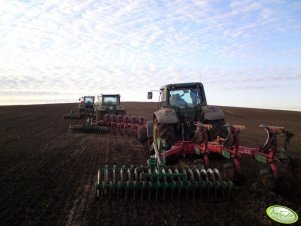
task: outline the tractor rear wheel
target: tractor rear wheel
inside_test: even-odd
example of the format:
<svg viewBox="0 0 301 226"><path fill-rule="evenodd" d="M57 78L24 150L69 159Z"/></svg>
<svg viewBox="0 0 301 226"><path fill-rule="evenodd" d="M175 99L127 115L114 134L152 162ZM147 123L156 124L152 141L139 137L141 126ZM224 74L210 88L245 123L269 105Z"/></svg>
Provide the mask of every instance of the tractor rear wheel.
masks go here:
<svg viewBox="0 0 301 226"><path fill-rule="evenodd" d="M141 126L139 126L137 130L137 138L140 142L144 144L145 142L146 144L147 138L147 131L145 127Z"/></svg>
<svg viewBox="0 0 301 226"><path fill-rule="evenodd" d="M175 144L177 140L176 133L176 129L175 124L163 124L159 123L157 119L155 118L153 122L153 138L156 145L158 145L158 139L163 140L167 143L167 147L169 148L174 144Z"/></svg>
<svg viewBox="0 0 301 226"><path fill-rule="evenodd" d="M116 111L117 115L126 115L126 110L118 110Z"/></svg>
<svg viewBox="0 0 301 226"><path fill-rule="evenodd" d="M105 112L101 111L97 111L96 114L96 121L98 121L102 120L105 114Z"/></svg>
<svg viewBox="0 0 301 226"><path fill-rule="evenodd" d="M228 135L228 131L226 127L224 126L225 124L225 120L223 119L219 120L215 120L204 122L211 125L212 125L212 127L209 132L209 141L211 141L215 140L218 136L222 138L226 138Z"/></svg>

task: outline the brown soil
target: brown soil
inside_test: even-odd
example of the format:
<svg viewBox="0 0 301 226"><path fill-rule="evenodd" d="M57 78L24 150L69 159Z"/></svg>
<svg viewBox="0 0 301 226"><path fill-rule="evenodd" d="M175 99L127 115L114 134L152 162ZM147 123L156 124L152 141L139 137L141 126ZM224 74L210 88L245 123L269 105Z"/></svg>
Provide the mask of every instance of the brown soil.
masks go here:
<svg viewBox="0 0 301 226"><path fill-rule="evenodd" d="M213 202L188 201L174 202L127 201L96 200L94 185L98 169L106 164L145 164L147 158L145 154L145 148L134 139L115 134L73 134L68 132L68 124L78 124L81 120L64 120L63 115L77 106L73 104L55 104L51 105L13 106L0 106L0 225L125 225L274 225L278 225L266 216L265 211L268 206L274 204L286 205L301 214L301 180L290 182L285 177L281 177L278 191L274 192L264 190L258 180L260 164L250 159L243 159L242 164L243 173L246 177L245 184L236 188L233 200ZM262 129L257 128L260 123L284 126L295 134L290 145L293 154L300 157L301 149L301 112L222 107L226 115L226 121L233 124L242 124L248 128L242 135L242 144L256 146L263 144L265 135ZM150 119L154 110L158 107L157 103L133 103L125 103L129 114L143 115Z"/></svg>

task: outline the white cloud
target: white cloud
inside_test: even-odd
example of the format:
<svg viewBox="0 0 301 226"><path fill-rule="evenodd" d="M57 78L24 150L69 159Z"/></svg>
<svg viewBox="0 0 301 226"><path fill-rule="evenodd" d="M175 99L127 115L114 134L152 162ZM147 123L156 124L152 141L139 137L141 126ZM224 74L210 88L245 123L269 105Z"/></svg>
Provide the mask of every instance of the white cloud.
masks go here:
<svg viewBox="0 0 301 226"><path fill-rule="evenodd" d="M293 9L297 15L298 9L296 2L285 5L281 2L271 3L264 1L232 1L228 2L195 0L191 1L143 1L133 0L123 1L37 0L35 1L0 1L0 93L15 99L28 93L32 98L42 92L45 99L65 99L64 93L71 99L86 93L93 94L105 91L121 92L141 100L145 99L144 93L150 89L155 89L166 83L186 82L202 80L208 87L226 90L231 86L236 89L248 87L256 90L263 81L269 84L270 88L288 85L290 81L300 82L299 77L294 75L300 74L300 64L281 64L280 57L284 57L290 60L300 55L300 42L292 48L269 49L264 46L273 44L268 40L288 33L299 38L301 27L296 16L289 13ZM130 92L137 93L144 92L140 95L134 95ZM284 41L290 41L289 37Z"/></svg>

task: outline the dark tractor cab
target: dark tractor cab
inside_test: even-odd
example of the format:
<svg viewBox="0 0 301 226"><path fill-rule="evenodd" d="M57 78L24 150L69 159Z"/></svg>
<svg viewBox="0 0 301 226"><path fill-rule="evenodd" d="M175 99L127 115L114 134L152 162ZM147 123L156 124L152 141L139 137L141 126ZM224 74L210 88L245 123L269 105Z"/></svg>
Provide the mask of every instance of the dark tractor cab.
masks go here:
<svg viewBox="0 0 301 226"><path fill-rule="evenodd" d="M95 98L94 96L84 96L80 98L79 99L80 103L79 105L79 109L82 111L89 111L93 110L93 109Z"/></svg>
<svg viewBox="0 0 301 226"><path fill-rule="evenodd" d="M218 136L225 136L228 134L223 127L224 123L224 113L219 107L213 106L208 106L207 103L204 88L202 83L197 82L195 83L188 83L170 84L160 87L159 111L154 112L153 119L153 123L148 123L153 128L148 128L147 131L152 137L155 132L157 137L166 136L160 132L167 128L175 134L174 140L180 139L181 140L191 140L196 128L195 123L211 124L213 128L210 133L210 140L214 139ZM148 92L148 98L152 99L152 92ZM172 144L173 144L171 140L168 141Z"/></svg>

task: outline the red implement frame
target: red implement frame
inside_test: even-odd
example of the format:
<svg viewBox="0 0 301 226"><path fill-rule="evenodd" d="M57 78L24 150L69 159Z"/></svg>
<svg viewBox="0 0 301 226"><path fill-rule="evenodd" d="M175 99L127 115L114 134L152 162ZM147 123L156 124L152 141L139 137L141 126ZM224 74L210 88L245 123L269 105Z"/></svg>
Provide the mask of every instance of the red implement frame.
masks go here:
<svg viewBox="0 0 301 226"><path fill-rule="evenodd" d="M229 132L227 139L219 139L215 142L208 142L208 132L212 126L201 124L197 124L197 131L195 136L203 136L203 142L199 144L195 143L192 141L179 141L168 150L160 154L160 159L166 159L172 156L182 155L193 156L198 154L203 156L206 167L209 167L209 159L208 157L209 153L217 153L229 159L233 159L236 175L240 175L241 170L240 161L241 156L248 156L254 158L258 161L268 164L270 168L275 179L277 179L278 175L278 164L279 160L276 156L277 148L277 142L276 135L285 131L283 127L268 126L262 125L260 127L265 129L268 136L265 144L261 147L255 148L240 146L239 133L246 127L238 125L227 125Z"/></svg>
<svg viewBox="0 0 301 226"><path fill-rule="evenodd" d="M132 115L134 116L122 115L106 114L103 119L97 122L96 123L97 126L105 126L113 128L115 128L121 132L124 132L128 134L129 135L135 135L137 134L137 130L139 126L146 126L144 125L145 121L145 118L142 116L138 116Z"/></svg>

